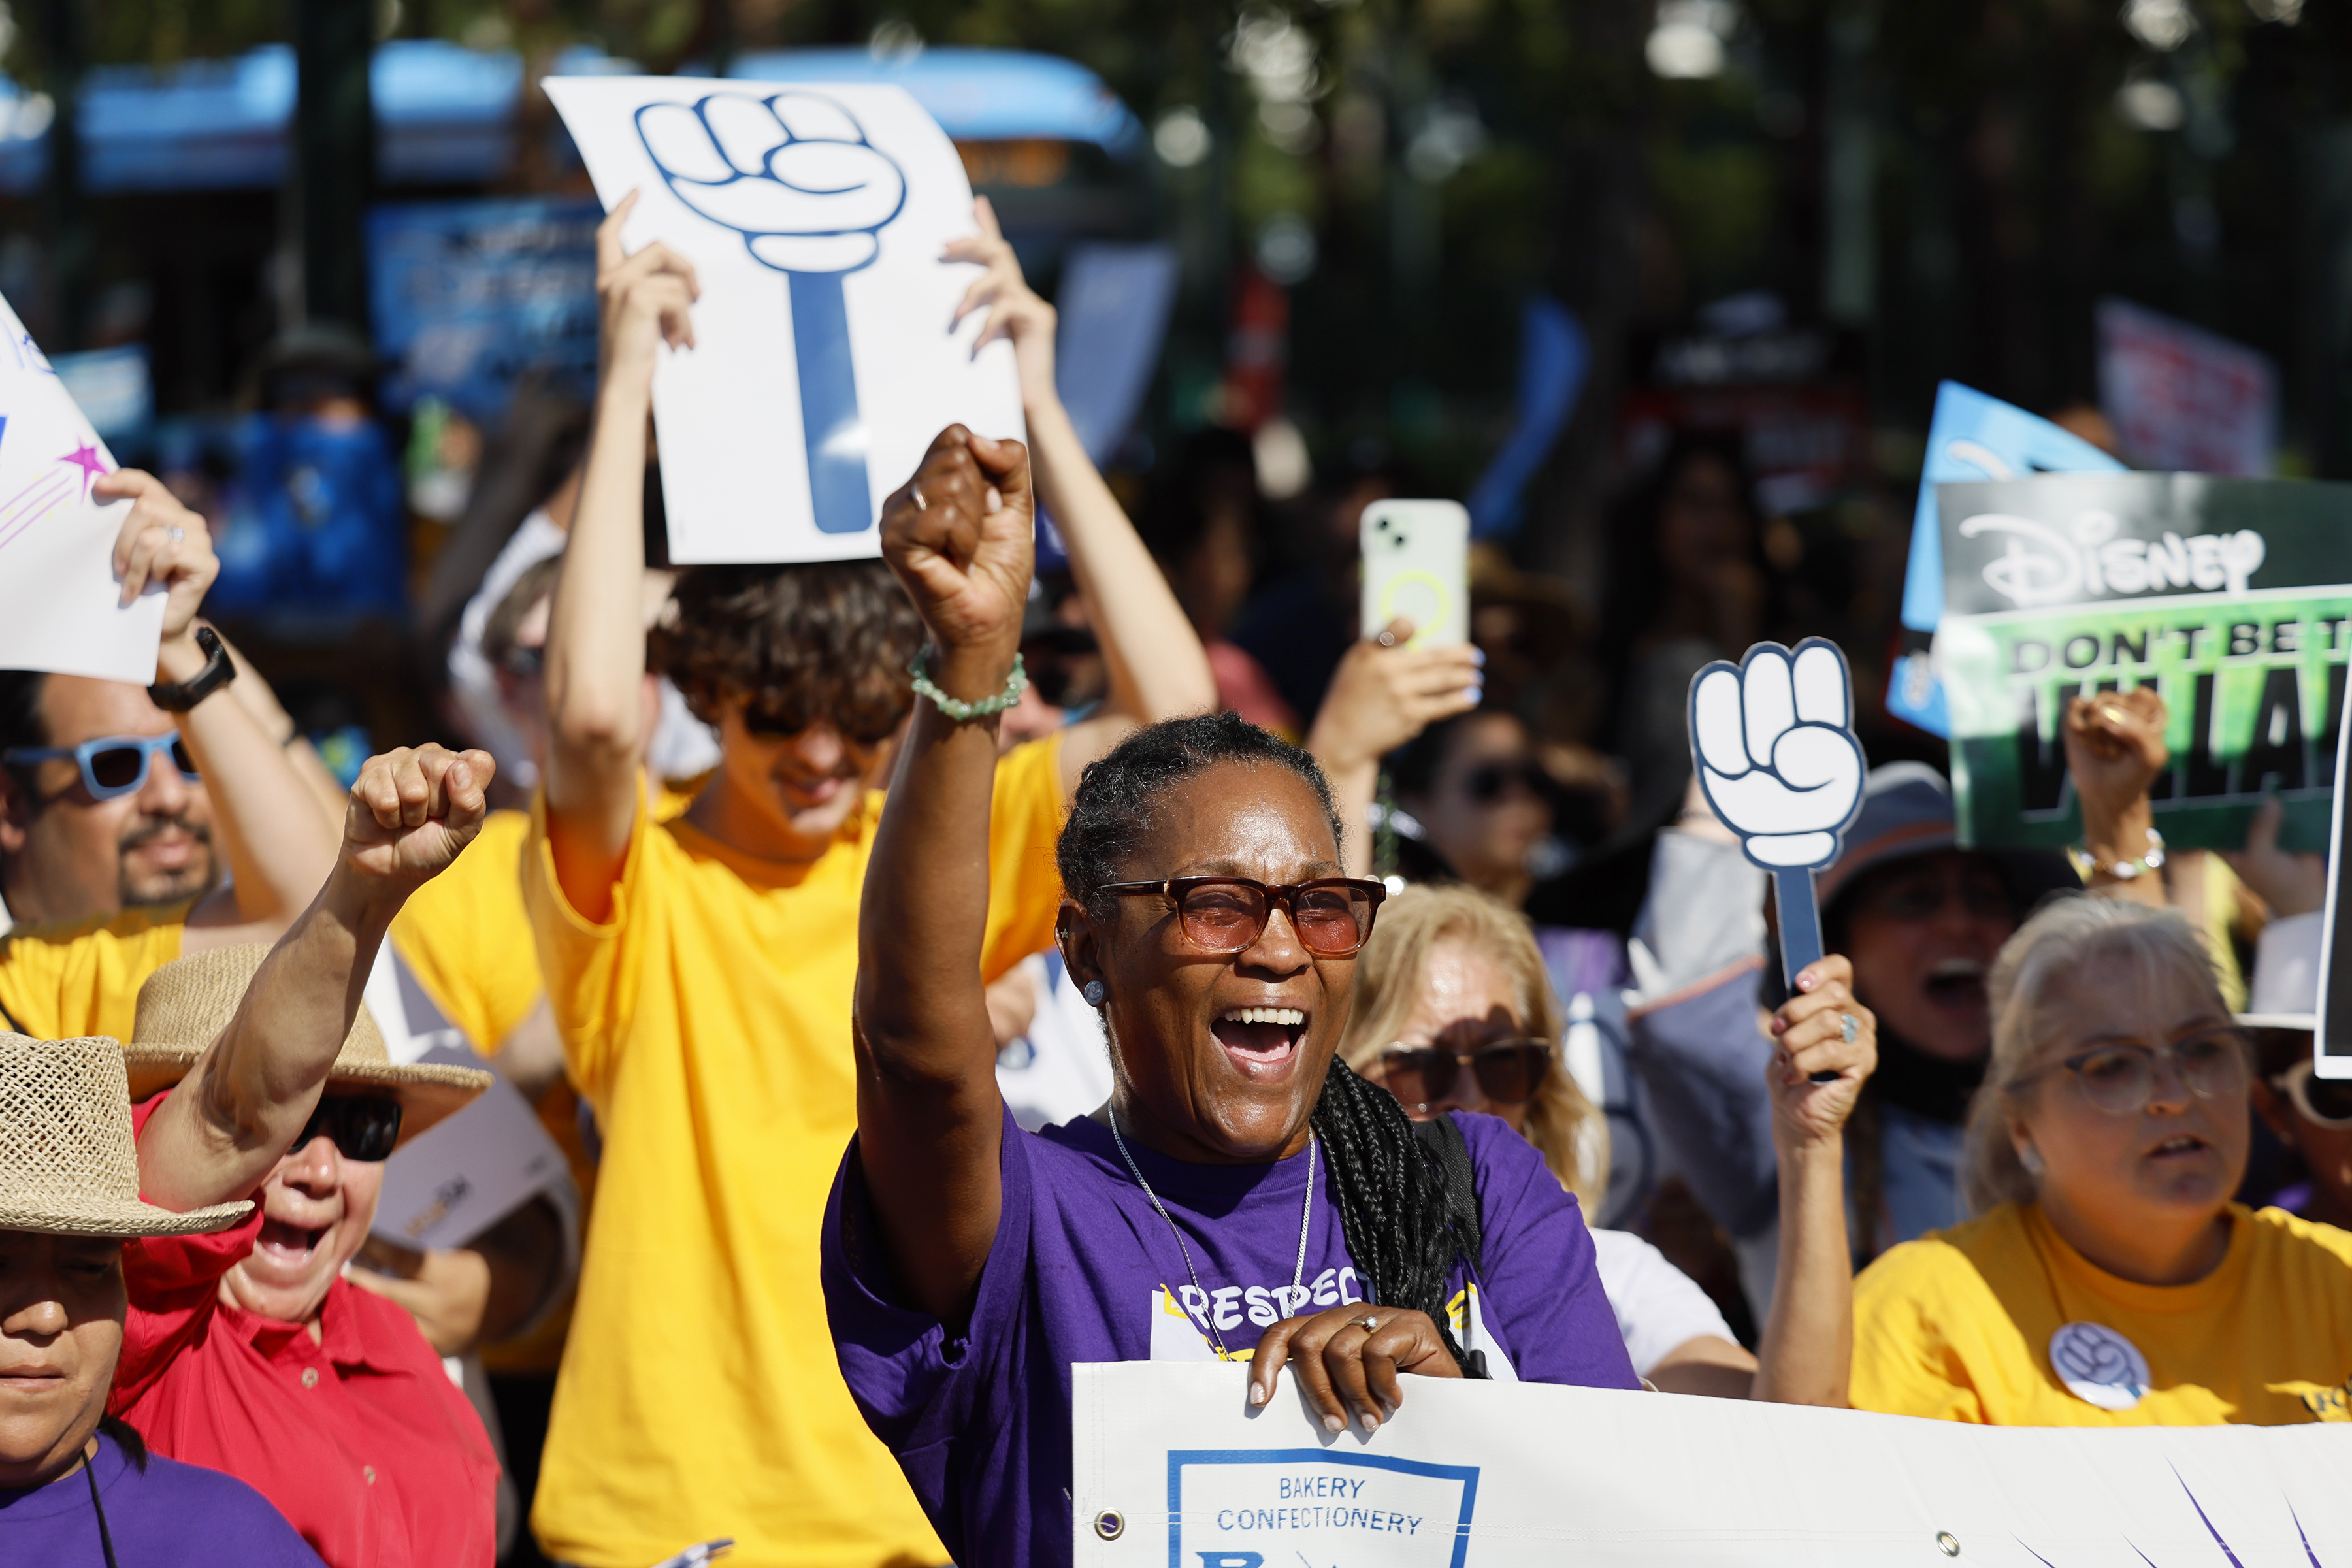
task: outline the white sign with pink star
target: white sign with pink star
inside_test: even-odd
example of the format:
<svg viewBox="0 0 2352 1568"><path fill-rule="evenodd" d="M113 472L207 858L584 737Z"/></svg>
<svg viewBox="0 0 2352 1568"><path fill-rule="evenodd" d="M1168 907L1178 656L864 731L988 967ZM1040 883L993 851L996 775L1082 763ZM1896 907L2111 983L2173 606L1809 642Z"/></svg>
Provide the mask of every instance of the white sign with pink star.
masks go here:
<svg viewBox="0 0 2352 1568"><path fill-rule="evenodd" d="M122 607L111 551L129 501L98 502L90 496L93 481L117 465L11 307L0 301L0 667L79 674L144 685L152 680L165 600L160 588Z"/></svg>

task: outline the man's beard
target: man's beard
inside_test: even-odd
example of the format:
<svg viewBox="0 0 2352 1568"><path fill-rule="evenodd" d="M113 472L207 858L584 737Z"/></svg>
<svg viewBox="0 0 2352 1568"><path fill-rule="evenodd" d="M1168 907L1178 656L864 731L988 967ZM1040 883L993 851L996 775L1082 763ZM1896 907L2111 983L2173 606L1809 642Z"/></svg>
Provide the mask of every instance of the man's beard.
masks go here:
<svg viewBox="0 0 2352 1568"><path fill-rule="evenodd" d="M118 902L124 910L171 905L194 900L212 891L220 878L208 826L189 820L184 815L167 816L142 816L118 844ZM195 847L189 863L179 870L135 875L131 863L131 853L173 828L187 834Z"/></svg>

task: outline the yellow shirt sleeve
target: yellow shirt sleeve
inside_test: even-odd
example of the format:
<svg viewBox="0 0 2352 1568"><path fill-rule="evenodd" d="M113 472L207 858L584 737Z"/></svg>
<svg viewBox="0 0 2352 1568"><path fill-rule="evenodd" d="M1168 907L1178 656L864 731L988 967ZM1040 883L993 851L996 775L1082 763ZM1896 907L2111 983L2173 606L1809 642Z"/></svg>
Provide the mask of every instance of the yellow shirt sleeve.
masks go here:
<svg viewBox="0 0 2352 1568"><path fill-rule="evenodd" d="M1060 764L1061 735L1057 732L1015 748L998 762L992 795L990 837L991 896L982 965L983 978L992 982L1032 954L1051 946L1063 891L1054 853L1065 813Z"/></svg>
<svg viewBox="0 0 2352 1568"><path fill-rule="evenodd" d="M156 969L180 956L189 902L152 910L135 910L67 925L17 928L0 940L0 1005L12 1027L37 1038L58 1039L103 1035L125 1041L132 1036L138 990Z"/></svg>
<svg viewBox="0 0 2352 1568"><path fill-rule="evenodd" d="M1866 1268L1854 1286L1854 1342L1849 1399L1853 1408L1888 1414L1984 1424L1990 1420L1970 1369L1968 1324L2007 1316L1967 1256L1942 1240L1926 1238L1897 1245Z"/></svg>
<svg viewBox="0 0 2352 1568"><path fill-rule="evenodd" d="M493 1055L536 1005L543 991L535 944L522 891L523 850L530 832L530 816L521 811L495 812L456 863L416 890L392 924L391 936L400 957L444 1015L485 1055Z"/></svg>
<svg viewBox="0 0 2352 1568"><path fill-rule="evenodd" d="M535 942L540 970L563 1045L569 1076L583 1096L601 1108L604 1103L619 1041L625 1037L635 1016L639 984L635 965L627 961L631 932L643 931L644 921L631 917L645 898L648 878L645 868L651 825L645 793L640 790L622 868L614 884L611 917L603 923L590 921L569 903L553 867L543 791L534 799L521 867L523 900Z"/></svg>

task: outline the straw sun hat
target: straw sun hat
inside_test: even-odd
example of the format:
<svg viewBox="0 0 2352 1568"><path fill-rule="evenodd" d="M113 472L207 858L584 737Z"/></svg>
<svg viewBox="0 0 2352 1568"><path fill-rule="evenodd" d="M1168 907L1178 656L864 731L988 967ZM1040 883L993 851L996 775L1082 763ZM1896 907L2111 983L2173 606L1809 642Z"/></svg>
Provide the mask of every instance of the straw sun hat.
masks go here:
<svg viewBox="0 0 2352 1568"><path fill-rule="evenodd" d="M179 1082L231 1019L270 946L257 943L209 950L172 962L156 970L140 989L132 1040L119 1049L128 1075L130 1100L138 1103ZM489 1072L437 1064L392 1062L383 1038L366 1008L362 1005L328 1077L329 1087L364 1088L389 1093L400 1102L403 1111L399 1141L403 1144L470 1102L494 1080Z"/></svg>
<svg viewBox="0 0 2352 1568"><path fill-rule="evenodd" d="M104 1037L47 1042L0 1031L0 1230L110 1237L183 1235L219 1230L244 1217L253 1205L238 1202L177 1213L142 1202L130 1100L121 1047Z"/></svg>

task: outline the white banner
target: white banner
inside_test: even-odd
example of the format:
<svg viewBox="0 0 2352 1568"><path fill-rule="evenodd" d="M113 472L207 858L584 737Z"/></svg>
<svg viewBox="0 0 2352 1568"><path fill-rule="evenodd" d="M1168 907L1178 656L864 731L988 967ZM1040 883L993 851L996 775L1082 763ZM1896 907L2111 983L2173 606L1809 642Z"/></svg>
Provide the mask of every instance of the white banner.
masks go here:
<svg viewBox="0 0 2352 1568"><path fill-rule="evenodd" d="M2352 1424L2283 1427L2003 1428L1674 1395L1512 1384L1406 1380L1406 1405L1372 1437L1328 1436L1307 1411L1291 1375L1263 1412L1245 1405L1245 1365L1128 1363L1074 1368L1075 1561L1082 1568L1498 1568L1565 1564L1790 1565L1999 1564L2005 1568L2314 1568L2352 1562Z"/></svg>
<svg viewBox="0 0 2352 1568"><path fill-rule="evenodd" d="M877 556L881 501L908 478L939 429L959 420L983 436L1020 438L1024 433L1011 345L1000 340L974 356L981 313L950 331L950 317L981 268L940 259L946 241L975 233L971 193L954 144L901 87L866 84L791 84L702 79L549 77L542 85L562 116L608 211L633 189L640 197L623 235L631 252L658 239L694 262L702 291L694 311L695 349L663 356L653 384L671 556L678 563L817 561Z"/></svg>
<svg viewBox="0 0 2352 1568"><path fill-rule="evenodd" d="M162 591L150 591L125 608L112 565L112 547L130 502L93 500L92 483L117 465L5 300L0 300L0 668L37 669L145 685L153 680L165 600Z"/></svg>

